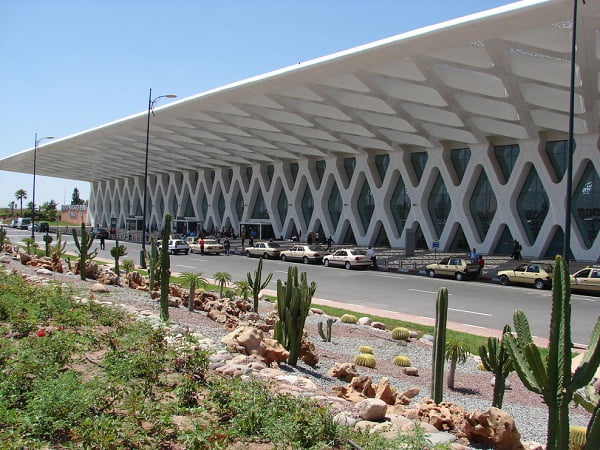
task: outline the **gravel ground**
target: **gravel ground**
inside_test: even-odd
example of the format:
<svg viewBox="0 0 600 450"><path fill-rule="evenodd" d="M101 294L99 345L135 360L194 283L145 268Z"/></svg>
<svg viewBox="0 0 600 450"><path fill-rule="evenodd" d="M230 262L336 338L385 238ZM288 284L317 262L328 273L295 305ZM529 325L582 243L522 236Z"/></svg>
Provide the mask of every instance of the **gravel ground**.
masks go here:
<svg viewBox="0 0 600 450"><path fill-rule="evenodd" d="M315 368L300 362L296 368L281 364L282 369L301 375L307 376L326 391L330 391L333 386L347 383L325 376L326 372L337 362L351 362L361 344L372 346L378 365L376 369L358 368L360 374L371 375L375 383L384 376L389 378L391 385L401 391L416 386L422 390L414 402L429 396L432 352L430 344L414 340L404 346L390 339L388 332L360 325L343 324L337 321L333 326L331 342L323 342L317 331L317 323L324 320L323 316L315 314L308 317L305 328L317 351L320 361ZM546 442L547 411L539 396L528 391L513 372L509 378L512 388L506 391L503 408L514 418L524 441ZM468 411L486 409L491 405L493 389L490 384L491 375L476 369L478 361L470 357L467 363L457 367L454 391L445 387L444 400L453 402ZM228 332L207 317L205 313L196 312L190 313L184 308L170 308L170 318L172 322L201 333L213 340L218 348L222 337ZM111 293L96 297L104 301L108 301L138 310L151 310L158 313L158 303L150 299L147 293L125 288L110 286ZM391 360L398 354L406 355L419 370L419 377L409 377L403 374L400 368L392 364ZM66 281L83 295L87 295L93 283L89 281L83 282L76 276L56 274L51 278ZM582 408L576 407L571 412L571 425L587 425L590 416ZM34 269L14 261L7 266L20 272L34 274ZM264 301L261 307L266 312L273 307Z"/></svg>

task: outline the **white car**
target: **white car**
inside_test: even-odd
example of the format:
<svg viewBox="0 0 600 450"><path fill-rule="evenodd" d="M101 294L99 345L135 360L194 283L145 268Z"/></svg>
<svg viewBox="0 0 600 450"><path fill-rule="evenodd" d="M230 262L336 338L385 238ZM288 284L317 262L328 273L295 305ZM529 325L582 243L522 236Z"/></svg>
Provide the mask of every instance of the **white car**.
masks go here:
<svg viewBox="0 0 600 450"><path fill-rule="evenodd" d="M180 239L170 239L168 242L168 253L172 255L176 254L181 252L187 255L190 250L189 246L184 240ZM160 251L162 244L162 242L159 247Z"/></svg>
<svg viewBox="0 0 600 450"><path fill-rule="evenodd" d="M204 239L204 245L202 246L200 242L200 239L192 239L192 243L188 237L188 241L190 248L191 253L202 253L202 248L203 246L203 254L213 254L218 255L224 251L224 245L219 243L213 239Z"/></svg>
<svg viewBox="0 0 600 450"><path fill-rule="evenodd" d="M301 261L305 264L312 262L321 262L326 252L326 248L319 245L295 245L288 250L282 251L280 257L282 261L290 260Z"/></svg>
<svg viewBox="0 0 600 450"><path fill-rule="evenodd" d="M257 242L254 246L245 248L245 253L247 257L257 256L266 259L275 258L273 259L278 259L280 255L281 251L281 247L278 243L268 242Z"/></svg>
<svg viewBox="0 0 600 450"><path fill-rule="evenodd" d="M366 251L361 249L340 249L332 253L323 257L323 263L326 267L331 266L339 266L347 268L345 269L350 269L354 267L363 267L367 268L371 266L372 262Z"/></svg>

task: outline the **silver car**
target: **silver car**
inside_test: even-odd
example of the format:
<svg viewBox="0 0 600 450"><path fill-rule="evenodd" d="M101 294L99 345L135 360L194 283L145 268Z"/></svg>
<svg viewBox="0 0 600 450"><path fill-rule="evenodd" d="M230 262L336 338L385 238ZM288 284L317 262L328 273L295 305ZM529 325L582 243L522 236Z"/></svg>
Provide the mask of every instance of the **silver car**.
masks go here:
<svg viewBox="0 0 600 450"><path fill-rule="evenodd" d="M323 257L323 263L326 267L333 266L338 266L343 267L349 270L354 267L363 267L367 268L371 266L372 262L366 251L361 249L340 249L332 253Z"/></svg>

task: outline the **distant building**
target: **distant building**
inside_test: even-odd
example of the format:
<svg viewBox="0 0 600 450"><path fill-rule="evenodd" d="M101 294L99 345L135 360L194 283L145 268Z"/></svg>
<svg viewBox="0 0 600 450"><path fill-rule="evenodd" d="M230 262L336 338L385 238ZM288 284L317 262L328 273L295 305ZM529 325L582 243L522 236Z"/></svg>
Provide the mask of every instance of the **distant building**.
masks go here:
<svg viewBox="0 0 600 450"><path fill-rule="evenodd" d="M84 224L89 225L88 216L88 205L62 205L60 213L60 221L75 225L81 225L81 223L86 223Z"/></svg>

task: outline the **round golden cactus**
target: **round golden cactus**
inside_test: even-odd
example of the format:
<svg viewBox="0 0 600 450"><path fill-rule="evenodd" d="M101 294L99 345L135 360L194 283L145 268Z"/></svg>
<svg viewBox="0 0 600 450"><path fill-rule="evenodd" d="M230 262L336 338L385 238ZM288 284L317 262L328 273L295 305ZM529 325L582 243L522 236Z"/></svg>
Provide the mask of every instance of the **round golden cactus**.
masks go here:
<svg viewBox="0 0 600 450"><path fill-rule="evenodd" d="M376 361L375 357L371 354L362 353L354 357L354 364L370 368L375 368L376 366Z"/></svg>
<svg viewBox="0 0 600 450"><path fill-rule="evenodd" d="M397 355L399 356L394 357L393 362L395 365L403 367L409 367L411 366L411 362L409 358L405 356L401 355Z"/></svg>
<svg viewBox="0 0 600 450"><path fill-rule="evenodd" d="M373 350L372 347L366 345L362 345L358 347L358 352L362 354L373 354Z"/></svg>
<svg viewBox="0 0 600 450"><path fill-rule="evenodd" d="M357 317L351 314L343 314L340 319L341 322L343 323L356 324L358 321Z"/></svg>
<svg viewBox="0 0 600 450"><path fill-rule="evenodd" d="M586 435L587 429L583 426L571 426L569 433L569 450L581 450L584 448L586 441Z"/></svg>
<svg viewBox="0 0 600 450"><path fill-rule="evenodd" d="M392 339L397 340L401 340L408 341L410 337L410 332L407 328L403 327L397 327L392 330L391 335Z"/></svg>

